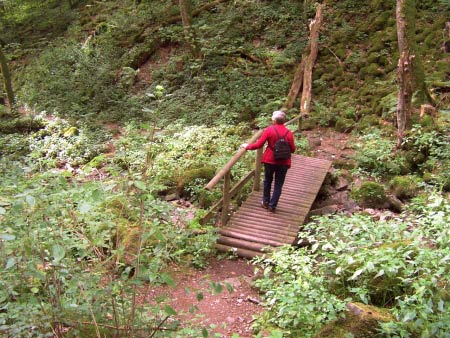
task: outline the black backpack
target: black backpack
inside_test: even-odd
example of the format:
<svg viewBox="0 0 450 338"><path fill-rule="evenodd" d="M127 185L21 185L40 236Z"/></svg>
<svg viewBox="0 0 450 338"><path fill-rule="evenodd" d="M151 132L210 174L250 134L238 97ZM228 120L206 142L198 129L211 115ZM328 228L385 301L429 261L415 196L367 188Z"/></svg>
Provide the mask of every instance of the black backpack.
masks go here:
<svg viewBox="0 0 450 338"><path fill-rule="evenodd" d="M289 159L291 156L291 149L288 142L286 138L289 132L289 130L288 129L283 137L280 137L277 130L274 125L273 127L277 136L277 139L275 143L273 148L274 158L275 161L281 161Z"/></svg>

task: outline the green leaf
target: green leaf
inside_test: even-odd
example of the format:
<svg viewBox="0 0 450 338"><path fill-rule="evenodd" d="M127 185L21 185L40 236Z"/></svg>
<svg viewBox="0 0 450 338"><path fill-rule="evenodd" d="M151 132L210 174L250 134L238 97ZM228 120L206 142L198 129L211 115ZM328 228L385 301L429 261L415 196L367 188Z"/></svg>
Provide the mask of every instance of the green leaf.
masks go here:
<svg viewBox="0 0 450 338"><path fill-rule="evenodd" d="M189 309L189 313L192 314L193 314L197 311L199 311L199 308L197 306L191 305L190 305Z"/></svg>
<svg viewBox="0 0 450 338"><path fill-rule="evenodd" d="M162 282L172 287L175 287L176 285L173 279L169 274L163 273L160 276Z"/></svg>
<svg viewBox="0 0 450 338"><path fill-rule="evenodd" d="M0 198L0 206L4 207L12 205L11 204L10 202L6 200L1 197Z"/></svg>
<svg viewBox="0 0 450 338"><path fill-rule="evenodd" d="M354 280L360 275L363 273L364 269L360 269L356 270L352 276L352 277L349 278L349 280Z"/></svg>
<svg viewBox="0 0 450 338"><path fill-rule="evenodd" d="M13 235L9 234L0 234L0 239L6 241L11 241L16 239L17 238Z"/></svg>
<svg viewBox="0 0 450 338"><path fill-rule="evenodd" d="M147 188L146 184L144 183L146 182L140 181L134 181L133 183L135 187L141 190L146 190Z"/></svg>
<svg viewBox="0 0 450 338"><path fill-rule="evenodd" d="M202 292L198 292L196 295L197 301L200 301L204 299L203 293Z"/></svg>
<svg viewBox="0 0 450 338"><path fill-rule="evenodd" d="M383 269L379 271L374 277L374 279L383 275L385 274L383 273L385 273Z"/></svg>
<svg viewBox="0 0 450 338"><path fill-rule="evenodd" d="M9 257L6 263L5 269L8 269L16 265L17 262L16 257Z"/></svg>
<svg viewBox="0 0 450 338"><path fill-rule="evenodd" d="M54 259L53 263L57 263L61 261L65 256L65 248L60 245L57 244L52 246L52 255Z"/></svg>
<svg viewBox="0 0 450 338"><path fill-rule="evenodd" d="M231 293L234 291L233 286L229 283L225 283L225 285L227 289L228 292Z"/></svg>
<svg viewBox="0 0 450 338"><path fill-rule="evenodd" d="M87 202L83 202L79 207L79 212L83 214L85 214L89 212L92 208L92 205L91 204Z"/></svg>
<svg viewBox="0 0 450 338"><path fill-rule="evenodd" d="M0 207L0 215L5 215L6 211L6 209L2 207Z"/></svg>
<svg viewBox="0 0 450 338"><path fill-rule="evenodd" d="M220 283L212 282L211 285L212 290L213 294L219 294L223 291L223 287Z"/></svg>
<svg viewBox="0 0 450 338"><path fill-rule="evenodd" d="M403 319L403 322L407 322L414 319L416 316L416 312L414 311L410 311L408 312L407 312Z"/></svg>
<svg viewBox="0 0 450 338"><path fill-rule="evenodd" d="M34 294L37 294L39 292L39 288L35 287L33 287L29 290Z"/></svg>
<svg viewBox="0 0 450 338"><path fill-rule="evenodd" d="M99 202L101 200L102 194L101 190L100 189L97 189L93 190L91 195L93 200L96 202Z"/></svg>
<svg viewBox="0 0 450 338"><path fill-rule="evenodd" d="M170 316L174 316L178 314L177 313L171 306L167 305L165 305L164 310L165 313Z"/></svg>
<svg viewBox="0 0 450 338"><path fill-rule="evenodd" d="M29 206L29 207L33 208L35 205L35 198L33 196L29 195L28 194L25 198L26 201Z"/></svg>
<svg viewBox="0 0 450 338"><path fill-rule="evenodd" d="M277 330L274 330L270 332L270 338L283 338L283 333L281 331Z"/></svg>
<svg viewBox="0 0 450 338"><path fill-rule="evenodd" d="M202 328L202 336L203 338L207 338L209 335L209 334L206 328Z"/></svg>

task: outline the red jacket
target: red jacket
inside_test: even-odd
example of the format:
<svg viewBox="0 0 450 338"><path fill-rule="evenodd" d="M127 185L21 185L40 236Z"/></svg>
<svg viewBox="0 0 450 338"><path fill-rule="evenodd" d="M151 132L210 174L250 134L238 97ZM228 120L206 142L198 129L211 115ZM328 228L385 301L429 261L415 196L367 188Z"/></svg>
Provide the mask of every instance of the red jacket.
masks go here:
<svg viewBox="0 0 450 338"><path fill-rule="evenodd" d="M296 148L293 135L291 131L287 129L284 125L280 124L275 124L266 128L261 136L255 143L247 145L246 150L254 150L263 147L267 140L268 145L265 150L263 154L261 162L271 164L280 164L287 165L289 168L291 165L291 159L280 161L275 162L273 155L273 149L276 141L278 137L274 129L274 127L276 128L280 138L286 134L286 131L288 131L286 138L289 144L291 149L291 153L294 153Z"/></svg>

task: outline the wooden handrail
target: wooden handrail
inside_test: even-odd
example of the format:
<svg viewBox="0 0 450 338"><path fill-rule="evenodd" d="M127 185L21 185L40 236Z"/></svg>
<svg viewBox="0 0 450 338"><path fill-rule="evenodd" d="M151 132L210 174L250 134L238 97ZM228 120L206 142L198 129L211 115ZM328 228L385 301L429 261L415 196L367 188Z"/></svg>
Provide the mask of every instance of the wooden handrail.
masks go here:
<svg viewBox="0 0 450 338"><path fill-rule="evenodd" d="M246 150L246 149L241 148L243 149L238 150L238 151L222 168L209 182L206 186L206 189L210 190L225 176L227 172L229 172L236 162L245 154ZM260 130L254 134L252 138L248 141L248 143L252 143L258 139L261 135L263 132L263 130Z"/></svg>

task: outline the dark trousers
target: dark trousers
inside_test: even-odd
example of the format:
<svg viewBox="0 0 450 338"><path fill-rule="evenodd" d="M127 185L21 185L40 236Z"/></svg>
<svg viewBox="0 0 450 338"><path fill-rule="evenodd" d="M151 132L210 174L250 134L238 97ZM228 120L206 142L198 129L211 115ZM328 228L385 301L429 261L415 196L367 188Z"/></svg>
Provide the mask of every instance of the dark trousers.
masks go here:
<svg viewBox="0 0 450 338"><path fill-rule="evenodd" d="M276 208L280 197L288 168L288 166L284 165L270 164L264 163L264 181L263 202L268 203L269 207ZM271 187L274 177L275 178L274 187L274 191L271 197Z"/></svg>

